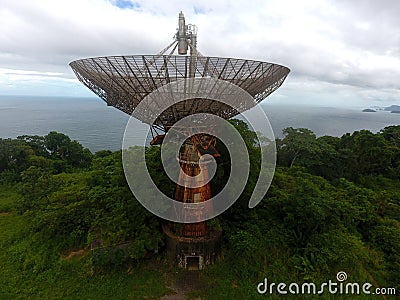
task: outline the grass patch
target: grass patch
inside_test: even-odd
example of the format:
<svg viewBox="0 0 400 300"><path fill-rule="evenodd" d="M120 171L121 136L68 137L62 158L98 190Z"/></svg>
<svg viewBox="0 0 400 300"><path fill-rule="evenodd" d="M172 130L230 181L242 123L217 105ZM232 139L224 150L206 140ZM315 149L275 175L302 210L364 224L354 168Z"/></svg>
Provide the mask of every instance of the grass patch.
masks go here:
<svg viewBox="0 0 400 300"><path fill-rule="evenodd" d="M90 251L86 251L84 255L70 255L66 257L60 254L52 253L50 245L41 245L35 242L34 237L30 236L28 229L29 220L27 216L16 214L13 209L14 204L20 197L15 188L1 185L0 190L0 244L0 299L87 299L157 299L172 292L166 286L163 265L161 261L146 260L137 267L128 270L108 271L103 274L94 274L90 261L91 255Z"/></svg>
<svg viewBox="0 0 400 300"><path fill-rule="evenodd" d="M0 185L0 213L7 213L13 211L14 211L15 203L19 200L21 199L21 194L20 196L17 192L17 186Z"/></svg>

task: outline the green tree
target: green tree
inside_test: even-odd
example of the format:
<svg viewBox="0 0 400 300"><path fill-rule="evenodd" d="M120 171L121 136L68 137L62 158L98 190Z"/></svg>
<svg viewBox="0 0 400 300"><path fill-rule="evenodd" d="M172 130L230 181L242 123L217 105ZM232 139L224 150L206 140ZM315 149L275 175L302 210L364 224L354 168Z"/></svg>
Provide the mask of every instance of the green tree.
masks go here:
<svg viewBox="0 0 400 300"><path fill-rule="evenodd" d="M72 141L69 137L63 134L52 131L44 137L44 140L46 148L50 153L53 157L58 158L65 161L70 165L74 167L85 167L89 166L92 158L91 152L76 141Z"/></svg>
<svg viewBox="0 0 400 300"><path fill-rule="evenodd" d="M393 170L397 170L397 160L399 156L398 148L395 147L389 144L382 134L375 134L367 130L360 130L362 131L357 131L350 135L350 134L343 135L340 142L339 150L344 168L344 175L351 180L359 181L364 175L370 175L385 174L383 175L393 174Z"/></svg>
<svg viewBox="0 0 400 300"><path fill-rule="evenodd" d="M278 165L290 167L297 166L306 167L311 173L323 176L330 179L335 178L340 176L341 172L339 161L339 155L335 147L336 141L327 137L317 138L315 134L308 129L302 128L297 129L290 127L283 130L284 138L277 140Z"/></svg>
<svg viewBox="0 0 400 300"><path fill-rule="evenodd" d="M30 146L23 142L18 140L6 139L0 139L0 172L7 170L12 170L16 172L20 172L28 167L29 156L33 154L34 152Z"/></svg>
<svg viewBox="0 0 400 300"><path fill-rule="evenodd" d="M400 148L400 125L396 125L398 126L390 126L386 127L380 131L380 133L385 139L387 141L391 144L399 148Z"/></svg>

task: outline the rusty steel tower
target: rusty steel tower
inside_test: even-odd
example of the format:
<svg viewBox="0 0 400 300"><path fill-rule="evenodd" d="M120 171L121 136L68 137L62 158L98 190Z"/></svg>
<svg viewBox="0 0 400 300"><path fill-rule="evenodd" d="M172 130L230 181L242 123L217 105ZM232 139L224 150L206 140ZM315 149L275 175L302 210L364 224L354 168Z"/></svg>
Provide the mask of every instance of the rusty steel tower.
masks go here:
<svg viewBox="0 0 400 300"><path fill-rule="evenodd" d="M209 113L228 120L240 112L235 106L205 98L194 98L179 102L169 107L150 124L147 117L151 112L151 108L135 111L139 103L152 92L172 82L188 78L213 78L225 81L240 87L252 96L256 105L281 86L290 71L287 67L267 62L223 57L205 57L197 50L197 26L185 23L184 15L180 11L178 26L173 42L156 55L134 55L99 57L82 59L71 62L70 65L79 80L108 104L130 115L135 112L135 117L150 126L153 138L150 145L161 145L166 134L175 123L187 116L197 113ZM180 128L189 137L181 147L178 158L181 169L174 195L175 200L185 203L205 202L212 197L207 168L203 167L201 173L201 163L206 166L208 161L200 161L204 153L216 157L220 156L216 148L216 138L210 134L191 134L191 127ZM163 226L166 235L168 251L177 261L180 266L190 269L201 269L215 260L220 232L210 232L207 220L193 223L176 224L169 222ZM200 181L199 187L192 188L188 180ZM206 209L213 210L211 206L205 205ZM177 49L178 55L173 55ZM194 215L199 212L193 211Z"/></svg>

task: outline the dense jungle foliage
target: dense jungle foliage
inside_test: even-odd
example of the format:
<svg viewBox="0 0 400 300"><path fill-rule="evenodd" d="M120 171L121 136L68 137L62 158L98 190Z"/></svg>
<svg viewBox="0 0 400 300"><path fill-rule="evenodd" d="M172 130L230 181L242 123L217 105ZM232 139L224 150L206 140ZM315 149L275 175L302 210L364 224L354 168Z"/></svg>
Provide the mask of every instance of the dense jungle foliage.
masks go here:
<svg viewBox="0 0 400 300"><path fill-rule="evenodd" d="M242 121L231 120L245 140L251 161L251 171L247 186L238 201L215 220L223 230L223 248L220 261L201 272L202 286L192 292L192 297L199 296L205 299L252 299L263 296L257 295L256 284L266 278L274 282L324 282L335 279L338 271L345 271L353 282L370 282L378 287L396 287L400 292L400 126L389 126L377 133L363 130L337 137L327 136L318 137L308 129L285 128L282 139L277 139L277 167L271 187L262 202L254 209L248 209L248 200L258 178L260 151L255 134ZM161 220L146 210L133 196L125 180L121 159L121 152L101 151L94 154L62 133L52 132L45 136L22 136L15 139L0 139L0 299L28 298L43 299L67 298L72 299L137 299L157 297L170 293L168 274L179 271L165 259ZM172 195L175 185L166 177L161 164L159 146L152 146L146 149L146 159L153 179L164 192ZM230 171L229 156L223 146L218 146L222 153L215 178L211 181L213 193L218 192L225 183ZM100 246L103 251L89 250L94 246Z"/></svg>

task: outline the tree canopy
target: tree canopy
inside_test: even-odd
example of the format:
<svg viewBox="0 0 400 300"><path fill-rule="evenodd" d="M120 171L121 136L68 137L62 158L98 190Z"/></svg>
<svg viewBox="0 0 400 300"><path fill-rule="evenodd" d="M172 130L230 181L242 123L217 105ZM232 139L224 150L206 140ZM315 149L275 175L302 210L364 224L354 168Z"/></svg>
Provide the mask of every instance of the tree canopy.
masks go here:
<svg viewBox="0 0 400 300"><path fill-rule="evenodd" d="M233 124L244 138L250 156L251 170L247 186L238 201L217 219L223 229L224 259L220 266L230 266L226 276L234 276L250 285L268 275L268 278L321 281L332 278L339 270L345 270L360 281L369 281L371 276L383 286L399 286L400 268L400 126L389 126L376 133L363 130L337 137L326 136L318 137L310 130L303 128L286 128L281 139L276 140L278 163L271 187L264 199L255 209L248 209L248 201L258 177L261 148L254 134L244 122L234 119ZM136 201L125 180L121 159L121 151L101 151L94 154L62 133L51 132L45 136L22 136L15 139L0 139L0 186L15 186L20 196L14 204L15 210L29 221L29 238L32 245L48 245L43 255L51 257L68 249L76 249L99 245L106 250L91 252L93 265L104 270L117 266L124 268L140 263L147 257L161 255L164 245L160 219L150 213ZM161 163L159 146L151 146L146 149L146 160L153 179L164 193L171 195L176 187L166 176ZM215 177L211 182L213 194L218 193L225 184L230 172L230 156L224 145L218 145L218 151L222 154ZM21 255L19 259L28 264L44 264L42 260Z"/></svg>

